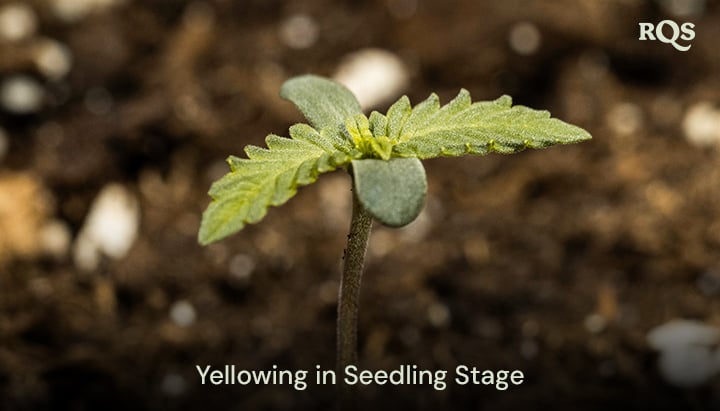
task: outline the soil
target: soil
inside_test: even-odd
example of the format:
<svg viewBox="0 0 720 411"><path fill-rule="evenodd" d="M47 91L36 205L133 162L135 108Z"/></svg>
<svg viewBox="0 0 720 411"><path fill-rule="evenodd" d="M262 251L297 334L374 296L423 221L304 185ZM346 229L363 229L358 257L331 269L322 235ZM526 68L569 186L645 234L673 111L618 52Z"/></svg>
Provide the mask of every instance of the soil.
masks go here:
<svg viewBox="0 0 720 411"><path fill-rule="evenodd" d="M210 183L227 171L223 159L271 133L282 134L301 116L276 94L287 77L308 72L330 76L347 54L370 46L396 52L412 69L406 94L416 103L435 90L445 102L465 86L477 101L510 94L516 103L544 109L591 132L593 141L508 156L494 155L426 161L430 197L418 221L403 229L373 228L362 294L359 331L361 367L389 371L404 365L452 372L459 365L495 370L523 370L524 384L501 392L490 386L453 384L438 392L429 386L369 386L358 392L358 409L449 409L719 410L720 382L717 377L694 389L676 388L663 380L645 337L650 329L678 317L720 326L720 151L690 144L682 129L683 114L698 101L720 102L720 3L707 0L702 13L687 19L669 15L662 1L456 1L405 0L343 1L126 1L73 22L63 22L42 0L28 1L38 15L38 33L68 45L74 65L65 79L48 80L28 61L24 45L0 43L0 78L23 72L41 82L48 95L40 112L21 115L0 109L0 125L9 136L10 148L1 163L0 203L15 207L2 209L0 249L0 410L182 410L213 409L278 410L333 408L335 389L314 384L315 368L334 369L335 313L340 264L350 215L350 178L342 170L323 177L260 222L219 243L201 248L195 239ZM79 271L69 251L49 255L27 238L39 239L42 219L60 220L76 238L94 198L108 183L121 183L139 197L141 212L140 232L128 254L119 260L107 258L92 272ZM201 385L196 365L222 367L228 363L245 370L310 370L308 389L299 392L288 385ZM664 42L637 41L638 21L693 20L696 32L690 52L680 52ZM320 32L315 44L296 50L283 43L278 28L297 12L313 17ZM541 35L540 49L521 56L508 44L508 34L518 22L531 22ZM196 315L186 323L173 321L169 312L188 303ZM12 202L18 190L37 194Z"/></svg>

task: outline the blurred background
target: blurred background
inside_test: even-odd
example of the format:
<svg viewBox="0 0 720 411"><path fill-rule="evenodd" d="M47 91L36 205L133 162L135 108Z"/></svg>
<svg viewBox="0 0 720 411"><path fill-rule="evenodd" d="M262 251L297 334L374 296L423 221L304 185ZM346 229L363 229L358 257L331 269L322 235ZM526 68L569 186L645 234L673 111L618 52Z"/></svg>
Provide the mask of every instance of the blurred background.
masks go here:
<svg viewBox="0 0 720 411"><path fill-rule="evenodd" d="M720 3L712 0L450 1L412 0L333 1L215 0L0 0L0 410L64 410L327 409L333 405L333 389L312 385L300 393L287 386L201 386L195 366L234 364L240 369L333 369L334 326L340 263L350 216L350 180L344 171L325 175L263 221L222 242L202 248L195 239L210 183L228 171L224 158L302 121L300 114L277 94L284 79L307 72L336 78L356 92L365 109L382 110L404 93L416 104L435 90L446 103L463 86L479 101L510 94L516 103L546 110L593 133L592 142L516 154L426 161L430 195L420 219L402 230L375 226L370 243L360 311L360 357L363 368L390 370L402 364L452 371L459 363L484 369L521 369L526 383L503 393L487 387L370 387L361 391L362 409L607 409L621 406L636 410L720 409L720 164ZM685 53L659 41L638 41L638 22L694 22L692 48Z"/></svg>

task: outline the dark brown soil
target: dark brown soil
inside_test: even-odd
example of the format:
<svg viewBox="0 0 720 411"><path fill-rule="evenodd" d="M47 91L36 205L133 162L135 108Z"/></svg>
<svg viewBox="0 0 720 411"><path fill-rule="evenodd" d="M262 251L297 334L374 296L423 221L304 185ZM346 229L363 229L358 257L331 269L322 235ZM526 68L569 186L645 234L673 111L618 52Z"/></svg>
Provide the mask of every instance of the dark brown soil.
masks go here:
<svg viewBox="0 0 720 411"><path fill-rule="evenodd" d="M486 386L410 387L371 387L360 390L358 409L599 410L720 410L720 382L717 378L696 389L678 389L664 382L657 369L657 357L644 340L649 329L675 318L689 318L720 326L720 173L718 149L692 146L681 128L684 113L698 101L720 102L720 4L707 0L703 15L682 19L667 14L657 1L418 1L415 14L400 20L387 7L414 1L178 1L133 1L69 24L56 19L43 1L30 1L39 16L39 32L67 44L75 59L67 79L49 82L1 43L0 78L20 71L42 80L50 96L38 114L18 115L0 110L0 124L10 136L10 148L0 172L34 174L53 197L50 214L66 222L77 235L93 198L106 183L121 182L136 192L142 209L141 233L128 255L120 260L106 259L97 272L81 274L70 257L17 256L0 267L0 410L269 410L330 409L334 403L334 387L313 384L301 392L289 386L202 386L195 366L231 364L252 370L334 368L335 308L341 258L349 220L350 180L343 171L324 176L262 222L205 249L195 239L209 184L225 172L223 159L271 133L283 134L301 116L276 94L286 77L304 72L331 75L344 55L367 46L398 52L413 68L407 95L416 103L435 90L445 102L464 86L480 101L510 93L517 103L550 110L553 115L586 128L595 138L582 144L521 153L426 161L430 197L420 222L400 231L376 225L371 241L360 313L360 359L363 368L391 370L407 363L431 370L453 370L460 364L486 369L520 369L527 378L522 385L502 392ZM638 21L695 21L697 35L689 52L678 52L666 43L637 41ZM317 42L308 49L291 49L278 38L279 24L296 12L311 15L321 31ZM520 57L508 44L508 31L522 20L534 23L543 37L539 51ZM191 303L198 318L185 328L170 320L170 306L181 299ZM100 88L113 97L110 109L99 114L88 100ZM253 265L249 279L231 275L233 261Z"/></svg>

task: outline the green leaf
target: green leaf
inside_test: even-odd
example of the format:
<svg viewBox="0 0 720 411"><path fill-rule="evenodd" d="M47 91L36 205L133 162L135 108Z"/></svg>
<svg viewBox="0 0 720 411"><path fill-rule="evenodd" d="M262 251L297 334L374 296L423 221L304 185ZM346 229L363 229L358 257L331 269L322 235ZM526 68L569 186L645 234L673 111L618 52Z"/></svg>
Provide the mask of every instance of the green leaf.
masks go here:
<svg viewBox="0 0 720 411"><path fill-rule="evenodd" d="M267 148L246 146L247 158L229 157L231 171L212 185L209 193L213 200L204 213L198 237L200 244L208 244L241 230L246 224L255 223L264 217L269 206L282 205L295 194L298 187L314 182L320 174L352 162L356 195L363 206L377 219L386 225L401 226L414 220L422 208L427 188L424 169L419 160L439 156L455 156L470 153L485 154L490 152L511 153L528 148L541 148L556 144L574 143L592 138L585 130L550 117L550 113L521 106L512 106L510 97L504 96L492 102L472 102L468 91L462 90L456 98L442 108L435 93L413 108L408 98L403 97L390 107L386 116L375 111L366 118L352 92L329 79L308 75L290 79L282 86L281 95L295 104L316 128L301 123L290 128L290 139L270 134L266 139Z"/></svg>
<svg viewBox="0 0 720 411"><path fill-rule="evenodd" d="M282 205L296 193L297 187L309 184L315 181L320 173L331 171L350 162L352 144L326 132L319 132L306 124L298 124L289 128L291 139L270 134L266 139L267 149L249 145L245 149L248 158L229 157L228 161L231 171L211 186L209 193L213 200L204 213L198 237L199 242L204 245L219 240L240 230L247 224L257 222L265 216L268 207Z"/></svg>
<svg viewBox="0 0 720 411"><path fill-rule="evenodd" d="M398 227L411 223L417 217L422 209L427 190L427 185L425 171L420 161L416 158L395 158L388 160L368 159L352 160L353 179L357 198L365 209L375 218L387 226Z"/></svg>
<svg viewBox="0 0 720 411"><path fill-rule="evenodd" d="M317 130L328 128L338 132L349 117L362 113L360 105L350 90L338 83L322 77L311 75L304 75L289 79L281 86L280 96L294 103L297 107Z"/></svg>
<svg viewBox="0 0 720 411"><path fill-rule="evenodd" d="M529 148L543 148L557 144L569 144L591 139L590 133L582 129L551 117L549 112L533 109L523 106L513 106L510 96L503 96L494 101L472 103L470 93L463 88L458 96L446 105L441 108L438 96L433 94L427 99L411 109L407 98L403 97L389 109L387 116L387 130L383 133L374 132L375 135L384 135L389 137L393 145L392 157L416 157L422 159L444 156L457 156L466 154L513 153Z"/></svg>

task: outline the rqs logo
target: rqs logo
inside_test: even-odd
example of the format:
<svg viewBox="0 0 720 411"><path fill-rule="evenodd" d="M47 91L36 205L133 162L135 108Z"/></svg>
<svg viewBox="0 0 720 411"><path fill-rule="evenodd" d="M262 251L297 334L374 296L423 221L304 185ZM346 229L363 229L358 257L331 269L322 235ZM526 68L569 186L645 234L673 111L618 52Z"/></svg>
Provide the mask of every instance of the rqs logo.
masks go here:
<svg viewBox="0 0 720 411"><path fill-rule="evenodd" d="M689 22L684 23L680 25L674 21L670 20L664 20L656 25L652 23L643 22L639 23L639 40L643 41L648 40L658 40L666 44L670 44L676 49L680 51L687 51L691 48L691 44L685 45L678 44L677 40L692 41L695 37L694 24ZM669 26L670 36L665 35L668 30L665 28Z"/></svg>

